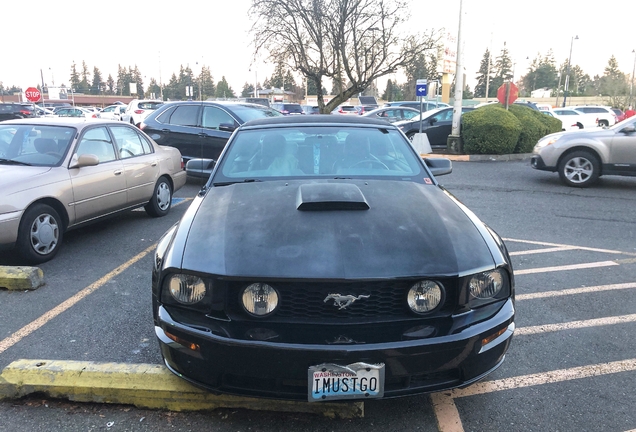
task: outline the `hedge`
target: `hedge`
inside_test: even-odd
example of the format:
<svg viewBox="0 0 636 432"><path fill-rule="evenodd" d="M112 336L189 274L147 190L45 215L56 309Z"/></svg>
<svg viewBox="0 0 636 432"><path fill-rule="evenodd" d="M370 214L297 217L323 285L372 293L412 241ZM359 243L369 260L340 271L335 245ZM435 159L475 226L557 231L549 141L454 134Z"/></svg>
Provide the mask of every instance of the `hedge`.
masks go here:
<svg viewBox="0 0 636 432"><path fill-rule="evenodd" d="M522 127L521 123L514 114L506 110L500 104L491 104L462 114L462 126L461 132L463 143L464 153L469 154L508 154L513 152L519 139L521 133Z"/></svg>

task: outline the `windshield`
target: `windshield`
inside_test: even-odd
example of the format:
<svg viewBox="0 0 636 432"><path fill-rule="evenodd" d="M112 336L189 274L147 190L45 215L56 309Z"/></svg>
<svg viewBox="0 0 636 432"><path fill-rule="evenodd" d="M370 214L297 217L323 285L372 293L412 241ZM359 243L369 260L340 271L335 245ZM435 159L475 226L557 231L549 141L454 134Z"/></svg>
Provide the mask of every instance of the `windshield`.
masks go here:
<svg viewBox="0 0 636 432"><path fill-rule="evenodd" d="M38 166L56 166L61 163L75 134L75 129L71 127L17 124L0 124L0 159L26 164Z"/></svg>
<svg viewBox="0 0 636 432"><path fill-rule="evenodd" d="M242 105L238 104L227 107L244 122L250 121L251 120L272 117L282 116L283 114L276 110L271 108L254 104L246 105Z"/></svg>
<svg viewBox="0 0 636 432"><path fill-rule="evenodd" d="M213 180L215 184L231 182L266 180L272 178L292 178L315 177L336 178L369 177L398 177L405 180L421 181L422 164L408 142L399 131L392 129L343 126L316 126L309 125L289 127L249 130L239 130L228 144L228 148L221 160Z"/></svg>

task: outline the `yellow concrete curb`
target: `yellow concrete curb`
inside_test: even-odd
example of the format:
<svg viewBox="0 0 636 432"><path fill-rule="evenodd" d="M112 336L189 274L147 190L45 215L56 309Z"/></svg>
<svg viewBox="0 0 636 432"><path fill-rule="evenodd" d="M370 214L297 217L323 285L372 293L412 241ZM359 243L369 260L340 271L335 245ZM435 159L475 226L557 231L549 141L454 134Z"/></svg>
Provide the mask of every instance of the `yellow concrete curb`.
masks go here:
<svg viewBox="0 0 636 432"><path fill-rule="evenodd" d="M175 411L197 411L221 408L241 408L255 410L314 413L334 418L355 418L364 416L364 402L322 403L296 402L212 394L193 386L175 375L162 365L147 364L100 363L94 362L45 360L23 360L12 361L0 374L0 399L13 399L39 392L55 398L64 398L72 401L123 404L130 404L139 408L160 409Z"/></svg>
<svg viewBox="0 0 636 432"><path fill-rule="evenodd" d="M6 266L0 266L0 288L3 288L11 290L34 290L43 285L44 285L44 273L40 268L36 267Z"/></svg>

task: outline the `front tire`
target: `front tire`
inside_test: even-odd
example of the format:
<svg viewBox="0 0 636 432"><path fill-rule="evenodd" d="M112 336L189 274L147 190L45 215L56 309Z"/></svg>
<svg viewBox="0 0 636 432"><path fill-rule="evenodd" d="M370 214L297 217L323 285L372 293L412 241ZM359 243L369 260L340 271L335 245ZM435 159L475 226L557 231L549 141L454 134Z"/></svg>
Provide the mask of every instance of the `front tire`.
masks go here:
<svg viewBox="0 0 636 432"><path fill-rule="evenodd" d="M589 152L585 151L575 151L563 157L558 167L558 171L561 181L569 186L582 188L591 186L598 180L600 173L600 164L596 156Z"/></svg>
<svg viewBox="0 0 636 432"><path fill-rule="evenodd" d="M152 197L145 207L145 211L152 217L162 217L168 214L170 210L172 201L172 188L171 184L166 177L160 177L156 184Z"/></svg>
<svg viewBox="0 0 636 432"><path fill-rule="evenodd" d="M48 205L44 204L36 204L27 210L24 214L19 226L17 242L17 251L20 256L29 263L36 264L42 263L51 260L57 253L61 245L63 237L63 226L62 221L57 211Z"/></svg>

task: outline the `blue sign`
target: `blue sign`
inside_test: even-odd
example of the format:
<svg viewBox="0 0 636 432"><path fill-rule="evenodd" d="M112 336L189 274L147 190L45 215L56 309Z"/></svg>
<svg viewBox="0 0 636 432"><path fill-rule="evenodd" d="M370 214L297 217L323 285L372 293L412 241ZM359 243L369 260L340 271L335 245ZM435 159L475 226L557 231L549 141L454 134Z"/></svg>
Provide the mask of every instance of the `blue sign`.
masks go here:
<svg viewBox="0 0 636 432"><path fill-rule="evenodd" d="M416 96L427 96L427 84L417 84L416 87Z"/></svg>

